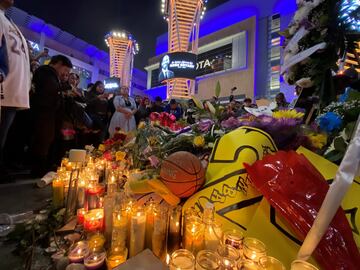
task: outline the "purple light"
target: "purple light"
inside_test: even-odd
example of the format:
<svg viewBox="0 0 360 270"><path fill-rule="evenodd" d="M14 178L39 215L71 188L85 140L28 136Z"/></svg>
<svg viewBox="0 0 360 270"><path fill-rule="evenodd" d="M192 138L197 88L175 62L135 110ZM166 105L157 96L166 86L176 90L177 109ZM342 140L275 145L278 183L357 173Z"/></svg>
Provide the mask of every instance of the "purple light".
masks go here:
<svg viewBox="0 0 360 270"><path fill-rule="evenodd" d="M96 47L91 45L92 46L88 46L85 50L85 52L89 57L93 57L97 52L97 48Z"/></svg>
<svg viewBox="0 0 360 270"><path fill-rule="evenodd" d="M236 0L231 0L209 11L201 22L200 29L200 38L204 36L208 35L254 16L260 19L270 16L276 13L280 13L282 15L286 15L296 10L296 0L269 0L265 1L243 0L242 1ZM157 38L156 55L160 55L168 51L168 35L165 33Z"/></svg>

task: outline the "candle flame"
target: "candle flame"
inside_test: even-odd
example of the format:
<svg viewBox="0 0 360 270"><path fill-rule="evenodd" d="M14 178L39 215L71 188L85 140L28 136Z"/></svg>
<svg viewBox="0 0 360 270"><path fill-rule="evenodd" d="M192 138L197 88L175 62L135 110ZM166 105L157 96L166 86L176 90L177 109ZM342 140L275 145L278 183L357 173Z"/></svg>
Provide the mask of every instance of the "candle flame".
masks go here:
<svg viewBox="0 0 360 270"><path fill-rule="evenodd" d="M170 256L168 253L166 256L166 264L169 265L170 261Z"/></svg>
<svg viewBox="0 0 360 270"><path fill-rule="evenodd" d="M178 222L176 222L176 227L179 227L180 223Z"/></svg>

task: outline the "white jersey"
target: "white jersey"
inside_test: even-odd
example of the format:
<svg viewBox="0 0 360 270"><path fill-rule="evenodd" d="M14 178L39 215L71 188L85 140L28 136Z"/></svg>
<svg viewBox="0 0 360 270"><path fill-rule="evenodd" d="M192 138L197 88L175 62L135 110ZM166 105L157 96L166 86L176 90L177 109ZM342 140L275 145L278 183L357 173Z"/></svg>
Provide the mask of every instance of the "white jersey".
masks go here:
<svg viewBox="0 0 360 270"><path fill-rule="evenodd" d="M29 91L31 87L31 78L29 52L26 40L16 25L6 17L4 11L0 9L0 47L6 48L7 60L7 71L5 74L5 78L0 89L0 104L1 106L21 108L29 108ZM6 59L2 59L4 62Z"/></svg>

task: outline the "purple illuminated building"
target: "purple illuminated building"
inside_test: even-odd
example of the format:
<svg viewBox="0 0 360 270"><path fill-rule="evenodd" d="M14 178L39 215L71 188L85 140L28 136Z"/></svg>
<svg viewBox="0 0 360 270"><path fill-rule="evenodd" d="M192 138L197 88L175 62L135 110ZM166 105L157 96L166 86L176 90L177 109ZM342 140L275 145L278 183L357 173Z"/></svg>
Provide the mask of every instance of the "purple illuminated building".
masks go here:
<svg viewBox="0 0 360 270"><path fill-rule="evenodd" d="M216 82L220 81L222 88L222 96L229 96L233 87L238 89L233 93L241 98L246 96L259 99L264 98L272 98L280 91L284 92L291 99L293 92L292 88L284 84L280 75L280 65L282 60L281 39L278 32L287 27L296 9L296 0L268 0L264 1L256 0L231 0L211 10L207 11L204 18L201 22L200 29L199 50L197 66L196 95L203 100L213 97ZM161 85L157 79L159 71L159 60L168 50L167 37L167 32L157 38L155 56L150 59L146 69L148 73L146 94L153 97L157 96L166 97L166 86Z"/></svg>

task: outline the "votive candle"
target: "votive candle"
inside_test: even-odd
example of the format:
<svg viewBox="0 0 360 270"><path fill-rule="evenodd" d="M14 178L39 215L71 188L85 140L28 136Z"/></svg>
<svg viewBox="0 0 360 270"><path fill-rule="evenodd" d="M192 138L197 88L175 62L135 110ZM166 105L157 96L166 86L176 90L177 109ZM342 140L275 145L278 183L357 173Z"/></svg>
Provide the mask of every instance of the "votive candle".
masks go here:
<svg viewBox="0 0 360 270"><path fill-rule="evenodd" d="M127 255L127 248L120 250L116 248L114 249L112 249L107 257L106 262L108 270L110 270L114 269L118 266L126 261Z"/></svg>
<svg viewBox="0 0 360 270"><path fill-rule="evenodd" d="M266 247L264 243L257 239L248 237L244 239L243 246L243 253L244 257L253 261L258 262L261 257L266 256Z"/></svg>
<svg viewBox="0 0 360 270"><path fill-rule="evenodd" d="M169 266L170 270L195 270L195 258L193 254L189 251L184 249L182 249L175 251L171 256Z"/></svg>
<svg viewBox="0 0 360 270"><path fill-rule="evenodd" d="M205 226L200 218L196 217L190 217L186 222L186 226L184 236L184 248L190 251L195 254L199 251L203 249L204 236L204 232Z"/></svg>
<svg viewBox="0 0 360 270"><path fill-rule="evenodd" d="M82 262L87 255L88 257L89 251L90 253L88 243L85 241L80 241L71 246L70 249L68 256L69 260L74 263Z"/></svg>
<svg viewBox="0 0 360 270"><path fill-rule="evenodd" d="M102 231L104 226L104 213L103 209L95 209L88 211L84 216L84 230L87 232L91 232Z"/></svg>
<svg viewBox="0 0 360 270"><path fill-rule="evenodd" d="M167 248L167 252L171 254L176 250L180 249L181 237L181 213L182 209L181 206L177 206L177 207L171 210L170 209L169 218L169 227L168 231Z"/></svg>
<svg viewBox="0 0 360 270"><path fill-rule="evenodd" d="M113 226L112 237L112 241L111 245L113 249L116 249L121 250L126 248L127 241L128 235L128 211L125 209L121 209L113 212Z"/></svg>
<svg viewBox="0 0 360 270"><path fill-rule="evenodd" d="M81 208L77 210L77 224L82 225L83 225L84 221L84 216L86 212L84 208Z"/></svg>
<svg viewBox="0 0 360 270"><path fill-rule="evenodd" d="M84 259L84 264L86 268L86 269L91 270L100 269L98 268L102 267L105 261L106 257L106 252L104 251L100 251L98 252L94 252L92 253Z"/></svg>

